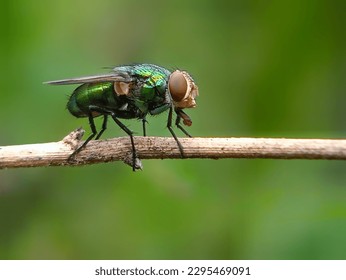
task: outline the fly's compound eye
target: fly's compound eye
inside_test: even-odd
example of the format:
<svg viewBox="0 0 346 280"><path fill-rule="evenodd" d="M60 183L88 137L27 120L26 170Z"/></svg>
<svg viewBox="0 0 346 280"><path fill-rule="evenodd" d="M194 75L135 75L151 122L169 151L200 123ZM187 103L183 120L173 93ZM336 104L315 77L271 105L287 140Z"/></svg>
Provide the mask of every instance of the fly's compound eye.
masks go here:
<svg viewBox="0 0 346 280"><path fill-rule="evenodd" d="M175 70L170 76L168 82L168 89L173 100L174 107L183 109L186 108L192 108L196 106L195 96L198 96L198 87L194 82L191 76L185 71Z"/></svg>
<svg viewBox="0 0 346 280"><path fill-rule="evenodd" d="M169 80L168 84L170 93L174 101L178 102L182 100L186 96L188 89L188 84L186 79L184 75L181 71L177 70L172 73L169 79Z"/></svg>

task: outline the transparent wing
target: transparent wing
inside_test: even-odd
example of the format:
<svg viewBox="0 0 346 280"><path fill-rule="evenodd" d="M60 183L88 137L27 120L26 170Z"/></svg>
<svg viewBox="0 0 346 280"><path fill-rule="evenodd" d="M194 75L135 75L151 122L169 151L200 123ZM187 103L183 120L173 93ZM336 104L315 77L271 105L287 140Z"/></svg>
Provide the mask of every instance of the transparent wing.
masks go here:
<svg viewBox="0 0 346 280"><path fill-rule="evenodd" d="M51 81L44 82L44 84L60 85L79 84L87 83L100 82L122 82L129 83L133 81L133 78L130 77L128 73L124 72L120 72L122 73L111 73L107 74L90 76L74 78L66 79Z"/></svg>

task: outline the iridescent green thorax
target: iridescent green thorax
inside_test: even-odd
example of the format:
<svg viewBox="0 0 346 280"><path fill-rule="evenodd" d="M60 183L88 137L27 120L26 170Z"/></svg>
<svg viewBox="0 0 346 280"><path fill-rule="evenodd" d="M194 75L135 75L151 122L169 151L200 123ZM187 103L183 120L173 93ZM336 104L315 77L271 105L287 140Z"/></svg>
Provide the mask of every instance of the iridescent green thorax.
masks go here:
<svg viewBox="0 0 346 280"><path fill-rule="evenodd" d="M139 64L133 65L120 66L113 69L116 72L127 72L130 76L134 78L134 81L130 87L130 95L128 95L128 98L133 100L134 105L144 114L151 113L156 113L156 108L163 104L167 103L167 96L168 80L171 73L170 71L166 69L156 65L150 64ZM162 107L162 110L166 110L168 107ZM161 112L160 108L157 112Z"/></svg>
<svg viewBox="0 0 346 280"><path fill-rule="evenodd" d="M140 82L139 87L139 91L136 92L136 89L133 93L136 97L141 99L142 101L146 101L151 100L155 98L155 94L158 95L163 96L167 89L167 82L171 72L164 68L151 64L139 64L137 65L124 66L116 67L114 70L126 71L132 76L136 77Z"/></svg>
<svg viewBox="0 0 346 280"><path fill-rule="evenodd" d="M167 80L169 76L171 73L170 71L162 67L152 64L136 64L134 65L120 66L113 69L115 71L119 70L122 71L126 71L130 72L130 74L144 77L148 77L152 76L154 79L163 79Z"/></svg>

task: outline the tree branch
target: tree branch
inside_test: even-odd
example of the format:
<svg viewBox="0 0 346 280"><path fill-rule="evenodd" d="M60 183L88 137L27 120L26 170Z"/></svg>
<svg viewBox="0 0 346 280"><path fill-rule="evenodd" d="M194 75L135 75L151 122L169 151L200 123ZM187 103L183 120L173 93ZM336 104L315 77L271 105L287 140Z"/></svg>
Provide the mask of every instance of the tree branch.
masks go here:
<svg viewBox="0 0 346 280"><path fill-rule="evenodd" d="M179 138L184 150L185 158L209 158L213 159L228 158L260 158L283 159L323 159L346 160L346 140L338 139L296 139L274 138ZM79 144L84 132L81 128L72 132L61 141L57 142L37 144L9 146L4 146L0 147L0 168L36 167L43 166L82 165L121 160L130 165L131 165L131 146L129 137L122 137L97 141L90 141L86 148L79 153L75 159L69 161L68 158ZM179 158L181 157L178 147L175 141L172 137L138 137L135 137L135 143L139 159L156 159ZM141 163L139 162L137 168L141 168Z"/></svg>

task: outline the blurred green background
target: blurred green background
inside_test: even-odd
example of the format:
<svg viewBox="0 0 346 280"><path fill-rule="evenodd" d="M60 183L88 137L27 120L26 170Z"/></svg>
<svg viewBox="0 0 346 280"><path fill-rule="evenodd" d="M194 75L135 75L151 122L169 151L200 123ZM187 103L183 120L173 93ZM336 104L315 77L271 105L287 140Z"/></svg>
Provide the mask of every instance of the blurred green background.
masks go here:
<svg viewBox="0 0 346 280"><path fill-rule="evenodd" d="M1 0L0 91L0 146L57 141L79 126L89 129L87 119L75 119L65 109L67 98L74 86L57 87L42 85L43 81L107 72L102 67L135 62L155 63L165 67L186 69L193 75L200 89L197 108L187 111L194 123L189 131L192 135L206 137L251 137L346 138L345 104L346 44L346 1L306 1L302 0L280 1L94 1L76 0L45 1ZM205 160L143 160L144 170L136 173L120 162L80 167L60 167L0 170L0 259L346 259L346 162L302 160L243 160L239 159ZM167 115L149 118L148 134L170 137L165 127ZM117 126L110 124L104 138L125 135ZM141 132L141 122L134 120L125 122L134 131Z"/></svg>

